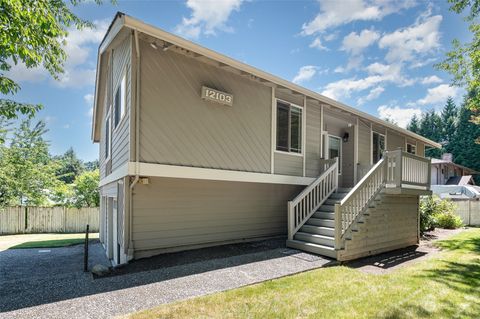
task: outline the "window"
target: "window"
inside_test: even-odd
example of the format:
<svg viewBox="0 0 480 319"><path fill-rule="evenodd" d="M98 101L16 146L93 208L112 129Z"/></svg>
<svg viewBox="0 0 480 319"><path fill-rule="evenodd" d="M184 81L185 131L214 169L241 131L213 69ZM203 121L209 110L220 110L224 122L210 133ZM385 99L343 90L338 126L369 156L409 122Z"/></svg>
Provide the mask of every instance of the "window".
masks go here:
<svg viewBox="0 0 480 319"><path fill-rule="evenodd" d="M372 158L373 164L377 163L383 156L383 152L385 151L385 136L376 132L372 132Z"/></svg>
<svg viewBox="0 0 480 319"><path fill-rule="evenodd" d="M416 154L416 145L408 143L406 145L406 151L411 154Z"/></svg>
<svg viewBox="0 0 480 319"><path fill-rule="evenodd" d="M277 104L277 121L276 125L277 133L277 141L276 150L295 153L302 153L302 109L296 106L283 102L278 101Z"/></svg>
<svg viewBox="0 0 480 319"><path fill-rule="evenodd" d="M341 137L333 136L329 135L328 138L328 159L333 159L338 157L338 164L339 174L341 174L342 160L342 142L340 138Z"/></svg>
<svg viewBox="0 0 480 319"><path fill-rule="evenodd" d="M125 113L126 105L126 75L124 74L115 94L114 111L114 124L115 128L116 128L122 119Z"/></svg>
<svg viewBox="0 0 480 319"><path fill-rule="evenodd" d="M110 136L110 116L107 116L106 120L105 131L105 158L107 158L108 159L110 155L110 141L111 143Z"/></svg>

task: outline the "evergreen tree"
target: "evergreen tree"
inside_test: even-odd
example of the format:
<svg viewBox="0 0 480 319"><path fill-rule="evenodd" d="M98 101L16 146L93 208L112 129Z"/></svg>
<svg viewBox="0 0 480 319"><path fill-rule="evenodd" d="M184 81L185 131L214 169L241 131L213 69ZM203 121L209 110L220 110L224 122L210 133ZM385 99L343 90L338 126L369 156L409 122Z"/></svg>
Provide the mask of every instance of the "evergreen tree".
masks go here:
<svg viewBox="0 0 480 319"><path fill-rule="evenodd" d="M458 111L453 99L449 97L443 109L441 114L442 126L442 139L443 139L442 143L444 147L445 152L451 153L453 145L452 144L457 127L456 128L457 123Z"/></svg>
<svg viewBox="0 0 480 319"><path fill-rule="evenodd" d="M71 146L64 154L60 156L56 156L54 159L58 162L59 168L56 173L57 173L57 178L67 184L72 184L76 177L80 175L85 169L83 162L78 158L75 152Z"/></svg>
<svg viewBox="0 0 480 319"><path fill-rule="evenodd" d="M419 120L416 114L414 114L407 126L406 128L411 131L415 133L418 133L419 131Z"/></svg>
<svg viewBox="0 0 480 319"><path fill-rule="evenodd" d="M442 138L442 121L440 117L433 109L422 114L420 121L419 130L417 133L433 141L437 142L441 142ZM429 148L425 150L425 156L429 157L438 158L441 156L442 152L440 149L433 148Z"/></svg>
<svg viewBox="0 0 480 319"><path fill-rule="evenodd" d="M460 109L457 129L454 138L454 143L452 143L452 150L454 162L461 165L477 170L480 170L480 145L475 143L475 139L480 135L480 126L472 123L471 118L473 114L472 110L468 106L467 102L464 102Z"/></svg>

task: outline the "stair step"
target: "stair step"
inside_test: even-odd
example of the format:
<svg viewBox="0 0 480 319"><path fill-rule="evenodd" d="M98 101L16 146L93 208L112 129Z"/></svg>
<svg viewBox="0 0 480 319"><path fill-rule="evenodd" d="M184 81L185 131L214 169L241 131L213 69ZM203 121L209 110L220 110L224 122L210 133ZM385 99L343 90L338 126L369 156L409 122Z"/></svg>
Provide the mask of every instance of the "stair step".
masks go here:
<svg viewBox="0 0 480 319"><path fill-rule="evenodd" d="M313 253L333 258L336 258L337 256L336 250L332 247L317 244L296 240L287 240L287 247L293 248Z"/></svg>
<svg viewBox="0 0 480 319"><path fill-rule="evenodd" d="M314 233L326 236L330 236L334 237L335 231L333 227L329 227L321 226L323 220L321 219L310 218L302 227L308 226L312 226L309 229L313 231Z"/></svg>
<svg viewBox="0 0 480 319"><path fill-rule="evenodd" d="M351 188L337 188L337 192L342 193L348 193L353 189Z"/></svg>
<svg viewBox="0 0 480 319"><path fill-rule="evenodd" d="M336 206L332 205L325 204L321 206L319 210L325 212L334 212L335 208L335 207Z"/></svg>
<svg viewBox="0 0 480 319"><path fill-rule="evenodd" d="M311 216L314 218L321 219L334 220L334 212L329 212L317 211Z"/></svg>
<svg viewBox="0 0 480 319"><path fill-rule="evenodd" d="M326 227L333 228L335 227L335 222L333 219L323 218L319 218L315 217L315 213L312 217L313 218L316 220L315 223L316 226Z"/></svg>
<svg viewBox="0 0 480 319"><path fill-rule="evenodd" d="M332 199L330 198L326 200L325 203L327 205L334 205L338 203L340 203L341 199Z"/></svg>
<svg viewBox="0 0 480 319"><path fill-rule="evenodd" d="M342 199L348 194L346 193L341 193L339 192L335 193L335 192L330 195L329 199Z"/></svg>
<svg viewBox="0 0 480 319"><path fill-rule="evenodd" d="M294 239L297 240L312 243L321 245L325 246L334 247L334 245L335 241L333 237L310 233L300 231L295 234Z"/></svg>

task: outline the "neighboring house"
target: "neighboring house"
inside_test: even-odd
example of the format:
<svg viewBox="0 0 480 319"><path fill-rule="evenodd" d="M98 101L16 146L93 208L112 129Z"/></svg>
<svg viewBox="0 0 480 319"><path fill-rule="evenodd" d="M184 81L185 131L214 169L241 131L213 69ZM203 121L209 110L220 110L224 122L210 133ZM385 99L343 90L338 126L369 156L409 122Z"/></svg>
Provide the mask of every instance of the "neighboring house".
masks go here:
<svg viewBox="0 0 480 319"><path fill-rule="evenodd" d="M464 166L457 164L453 162L452 154L448 153L442 154L442 159L431 159L431 185L475 185L472 175L476 175L480 173L479 172Z"/></svg>
<svg viewBox="0 0 480 319"><path fill-rule="evenodd" d="M101 240L114 264L161 253L277 236L288 236L287 246L345 260L415 244L419 241L418 195L430 194L430 161L424 158L425 147L441 147L437 143L370 115L149 25L118 12L99 48L92 134L93 141L100 143Z"/></svg>

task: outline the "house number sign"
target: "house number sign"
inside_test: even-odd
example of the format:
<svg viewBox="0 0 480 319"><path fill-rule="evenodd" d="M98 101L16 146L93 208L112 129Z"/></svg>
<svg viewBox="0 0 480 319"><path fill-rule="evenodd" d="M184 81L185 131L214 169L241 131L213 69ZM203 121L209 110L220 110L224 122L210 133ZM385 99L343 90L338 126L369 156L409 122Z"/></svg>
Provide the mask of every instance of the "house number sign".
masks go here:
<svg viewBox="0 0 480 319"><path fill-rule="evenodd" d="M202 89L202 93L201 97L206 100L218 103L229 106L233 106L233 95L210 88L203 86Z"/></svg>

